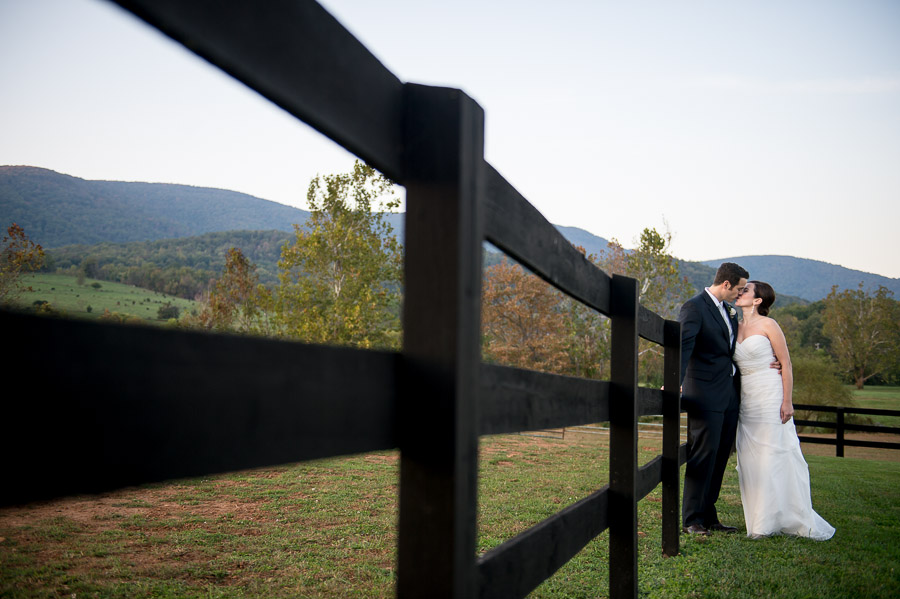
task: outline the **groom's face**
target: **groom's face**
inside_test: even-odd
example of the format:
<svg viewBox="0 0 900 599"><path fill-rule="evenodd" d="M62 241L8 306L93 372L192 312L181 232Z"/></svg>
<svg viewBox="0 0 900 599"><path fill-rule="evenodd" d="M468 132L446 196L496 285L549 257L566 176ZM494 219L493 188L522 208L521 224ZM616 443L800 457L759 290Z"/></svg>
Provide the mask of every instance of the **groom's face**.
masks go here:
<svg viewBox="0 0 900 599"><path fill-rule="evenodd" d="M743 290L747 283L747 278L741 278L736 286L731 286L726 280L726 287L727 285L725 301L733 303L738 296L741 290Z"/></svg>

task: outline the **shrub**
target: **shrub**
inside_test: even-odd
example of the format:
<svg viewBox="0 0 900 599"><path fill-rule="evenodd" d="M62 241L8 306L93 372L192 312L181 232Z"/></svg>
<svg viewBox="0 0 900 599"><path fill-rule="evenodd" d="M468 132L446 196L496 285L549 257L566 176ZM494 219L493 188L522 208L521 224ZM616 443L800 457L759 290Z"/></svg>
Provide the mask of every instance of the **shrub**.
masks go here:
<svg viewBox="0 0 900 599"><path fill-rule="evenodd" d="M792 356L794 382L793 403L813 405L843 407L855 407L852 393L843 385L836 363L823 351L807 351L801 350ZM830 413L805 410L798 410L793 417L798 420L835 421L835 416ZM846 423L871 424L871 419L861 415L847 415L845 419ZM797 427L800 432L810 427ZM828 432L834 429L821 429L821 432Z"/></svg>
<svg viewBox="0 0 900 599"><path fill-rule="evenodd" d="M176 319L180 316L180 311L179 307L167 302L167 303L159 308L157 312L157 319L162 320Z"/></svg>

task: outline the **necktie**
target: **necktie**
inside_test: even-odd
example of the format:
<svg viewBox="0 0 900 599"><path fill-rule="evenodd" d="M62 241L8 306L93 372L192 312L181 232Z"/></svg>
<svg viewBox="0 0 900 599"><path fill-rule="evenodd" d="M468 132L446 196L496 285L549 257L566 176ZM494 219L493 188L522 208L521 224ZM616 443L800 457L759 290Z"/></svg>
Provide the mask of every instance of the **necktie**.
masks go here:
<svg viewBox="0 0 900 599"><path fill-rule="evenodd" d="M721 301L720 306L720 311L724 318L729 332L729 341L731 342L733 339L733 332L731 322L726 310L725 303Z"/></svg>
<svg viewBox="0 0 900 599"><path fill-rule="evenodd" d="M720 302L720 310L722 314L725 319L727 327L729 331L729 343L733 345L734 339L734 332L732 328L731 322L726 310L724 302ZM736 366L732 362L732 370L731 374L733 377L736 372Z"/></svg>

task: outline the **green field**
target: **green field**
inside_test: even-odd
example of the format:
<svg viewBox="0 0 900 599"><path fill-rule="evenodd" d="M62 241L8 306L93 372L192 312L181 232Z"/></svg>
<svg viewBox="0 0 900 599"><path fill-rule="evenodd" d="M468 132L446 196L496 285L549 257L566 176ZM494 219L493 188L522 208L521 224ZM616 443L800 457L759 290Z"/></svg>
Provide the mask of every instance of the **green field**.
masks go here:
<svg viewBox="0 0 900 599"><path fill-rule="evenodd" d="M398 475L397 453L385 452L143 487L95 497L79 497L0 511L0 597L390 597L394 595ZM781 536L752 541L742 534L683 539L681 556L662 558L660 547L660 489L639 503L639 596L657 598L859 597L886 598L900 597L900 463L809 456L814 508L838 529L835 537L826 543ZM508 435L482 439L479 499L478 552L489 549L607 483L608 449L598 436L567 434L564 440ZM534 593L534 597L608 597L608 533L603 533ZM734 464L728 469L719 506L723 522L744 526ZM640 440L641 461L656 453L655 441Z"/></svg>
<svg viewBox="0 0 900 599"><path fill-rule="evenodd" d="M196 309L196 302L124 284L86 279L80 285L75 277L65 275L38 273L22 277L22 284L33 288L33 291L23 293L19 299L18 304L23 307L32 307L36 301L49 302L53 309L66 317L97 319L107 310L124 315L130 315L149 323L159 323L158 314L159 308L169 303L178 307L182 312Z"/></svg>
<svg viewBox="0 0 900 599"><path fill-rule="evenodd" d="M852 385L846 386L852 391L855 400L859 403L861 407L871 407L876 408L900 410L900 387L894 386L865 386L862 390L858 390Z"/></svg>
<svg viewBox="0 0 900 599"><path fill-rule="evenodd" d="M900 411L900 387L894 386L867 386L861 390L857 390L852 385L847 387L852 390L854 400L857 406L863 408L894 410ZM887 426L900 427L900 416L896 417L892 416L871 416L873 423Z"/></svg>

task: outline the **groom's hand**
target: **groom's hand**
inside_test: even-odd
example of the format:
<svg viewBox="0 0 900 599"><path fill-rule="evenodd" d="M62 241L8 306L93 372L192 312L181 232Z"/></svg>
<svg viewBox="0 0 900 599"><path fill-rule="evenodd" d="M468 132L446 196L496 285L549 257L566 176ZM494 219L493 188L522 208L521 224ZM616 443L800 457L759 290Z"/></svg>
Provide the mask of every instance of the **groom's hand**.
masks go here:
<svg viewBox="0 0 900 599"><path fill-rule="evenodd" d="M776 357L773 362L770 364L770 368L776 369L780 375L782 372L782 366L780 362L779 362Z"/></svg>

